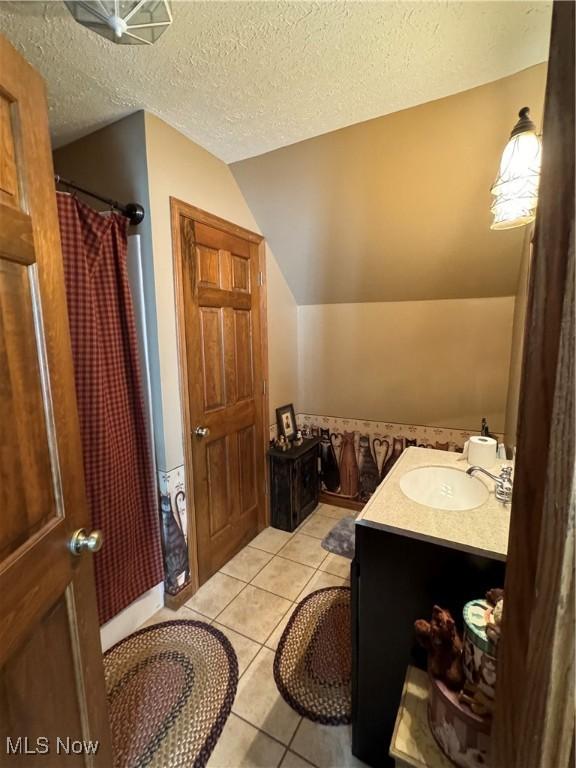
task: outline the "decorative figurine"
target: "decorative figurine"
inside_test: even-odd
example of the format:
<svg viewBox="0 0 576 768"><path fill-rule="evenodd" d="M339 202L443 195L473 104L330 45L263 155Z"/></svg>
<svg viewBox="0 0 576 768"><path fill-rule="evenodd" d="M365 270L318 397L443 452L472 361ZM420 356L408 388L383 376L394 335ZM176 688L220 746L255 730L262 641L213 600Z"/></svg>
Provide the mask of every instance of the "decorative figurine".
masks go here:
<svg viewBox="0 0 576 768"><path fill-rule="evenodd" d="M366 502L371 496L380 482L379 474L377 464L370 447L370 439L368 435L360 435L359 440L359 476L360 500Z"/></svg>
<svg viewBox="0 0 576 768"><path fill-rule="evenodd" d="M502 618L504 590L496 588L488 591L485 596L487 601L491 607L487 615L486 634L489 640L496 646L500 638Z"/></svg>
<svg viewBox="0 0 576 768"><path fill-rule="evenodd" d="M320 435L321 441L319 450L320 450L321 481L326 490L333 493L338 491L340 484L340 474L337 460L329 429L320 427Z"/></svg>
<svg viewBox="0 0 576 768"><path fill-rule="evenodd" d="M188 548L177 503L175 498L177 517L174 513L170 494L160 494L162 548L164 563L164 580L166 593L174 596L190 578L190 571L188 555Z"/></svg>
<svg viewBox="0 0 576 768"><path fill-rule="evenodd" d="M464 675L462 663L462 641L457 632L454 620L449 612L436 605L433 608L431 621L417 620L414 624L418 643L428 651L428 661L430 674L445 683L448 688L455 691L461 690L464 682Z"/></svg>
<svg viewBox="0 0 576 768"><path fill-rule="evenodd" d="M303 435L301 430L297 430L295 438L293 441L293 446L297 447L302 445L304 441Z"/></svg>
<svg viewBox="0 0 576 768"><path fill-rule="evenodd" d="M429 691L428 710L428 723L437 743L450 760L459 768L486 767L490 764L487 752L493 709L496 666L496 659L491 654L491 643L486 634L487 613L492 609L488 600L472 600L463 607L464 631L463 641L458 635L451 614L434 605L431 621L416 621L415 626L420 644L428 650Z"/></svg>
<svg viewBox="0 0 576 768"><path fill-rule="evenodd" d="M359 470L356 456L355 439L355 433L352 431L344 431L341 436L342 440L339 465L340 479L340 495L352 499L356 499L359 491Z"/></svg>
<svg viewBox="0 0 576 768"><path fill-rule="evenodd" d="M275 448L283 452L288 451L290 447L288 441L284 435L280 435L274 442Z"/></svg>

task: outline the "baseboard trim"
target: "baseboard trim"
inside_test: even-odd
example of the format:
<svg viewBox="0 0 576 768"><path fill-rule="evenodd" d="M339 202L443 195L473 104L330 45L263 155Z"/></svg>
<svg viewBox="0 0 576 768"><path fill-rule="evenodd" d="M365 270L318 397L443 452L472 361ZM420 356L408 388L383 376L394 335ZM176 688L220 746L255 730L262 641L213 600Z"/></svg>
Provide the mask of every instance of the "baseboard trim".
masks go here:
<svg viewBox="0 0 576 768"><path fill-rule="evenodd" d="M164 599L164 585L162 581L150 589L101 627L100 632L101 645L104 652L139 628L143 624L155 613L163 607Z"/></svg>
<svg viewBox="0 0 576 768"><path fill-rule="evenodd" d="M197 590L191 580L187 585L182 588L176 595L172 595L167 592L164 593L164 606L172 610L177 610L194 595Z"/></svg>
<svg viewBox="0 0 576 768"><path fill-rule="evenodd" d="M366 503L345 498L336 494L331 494L324 491L320 491L319 498L320 503L326 504L355 511L359 511L363 509Z"/></svg>

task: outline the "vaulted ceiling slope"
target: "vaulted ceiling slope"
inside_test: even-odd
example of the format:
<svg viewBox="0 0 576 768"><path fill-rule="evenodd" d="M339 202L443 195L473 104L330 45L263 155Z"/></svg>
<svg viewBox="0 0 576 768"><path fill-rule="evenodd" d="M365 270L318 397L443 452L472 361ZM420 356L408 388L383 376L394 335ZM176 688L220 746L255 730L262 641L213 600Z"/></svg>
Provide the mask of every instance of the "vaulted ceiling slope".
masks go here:
<svg viewBox="0 0 576 768"><path fill-rule="evenodd" d="M174 22L154 46L116 46L75 23L61 1L46 2L0 2L0 29L47 78L53 139L58 147L141 108L154 113L226 162L249 157L317 135L478 86L546 60L550 20L550 2L391 2L316 2L287 0L262 2L173 2Z"/></svg>
<svg viewBox="0 0 576 768"><path fill-rule="evenodd" d="M541 64L501 80L462 93L324 135L230 165L260 228L265 234L298 303L307 304L492 297L515 295L525 228L495 232L490 230L490 191L508 135L522 106L529 105L536 123L541 123L547 65Z"/></svg>

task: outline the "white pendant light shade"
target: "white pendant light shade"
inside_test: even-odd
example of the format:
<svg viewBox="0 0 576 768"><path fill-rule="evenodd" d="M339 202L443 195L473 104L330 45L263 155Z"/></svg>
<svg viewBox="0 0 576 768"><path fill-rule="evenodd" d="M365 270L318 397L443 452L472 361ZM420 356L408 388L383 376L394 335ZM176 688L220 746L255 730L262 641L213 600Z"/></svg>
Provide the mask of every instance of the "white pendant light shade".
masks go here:
<svg viewBox="0 0 576 768"><path fill-rule="evenodd" d="M535 127L529 118L529 110L526 106L519 113L520 118L513 130L502 156L498 177L490 191L495 198L491 208L494 217L491 229L510 229L531 223L535 218L538 199L541 159L541 142L535 131Z"/></svg>
<svg viewBox="0 0 576 768"><path fill-rule="evenodd" d="M77 22L115 43L123 44L152 45L172 22L172 15L168 0L65 0L68 9Z"/></svg>

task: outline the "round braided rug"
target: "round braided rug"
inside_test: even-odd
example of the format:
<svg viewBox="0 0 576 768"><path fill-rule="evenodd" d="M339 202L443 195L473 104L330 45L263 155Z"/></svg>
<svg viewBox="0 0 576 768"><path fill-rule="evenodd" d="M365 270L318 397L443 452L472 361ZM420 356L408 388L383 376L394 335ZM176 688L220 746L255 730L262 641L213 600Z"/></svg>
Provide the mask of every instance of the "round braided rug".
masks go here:
<svg viewBox="0 0 576 768"><path fill-rule="evenodd" d="M351 620L350 589L346 587L330 587L315 591L298 604L281 637L274 660L274 678L281 695L293 709L306 718L327 725L335 725L351 723Z"/></svg>
<svg viewBox="0 0 576 768"><path fill-rule="evenodd" d="M200 621L176 620L153 625L138 631L112 647L104 656L104 665L114 752L114 768L201 768L205 766L230 713L238 682L238 664L236 655L228 639L217 629Z"/></svg>

